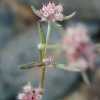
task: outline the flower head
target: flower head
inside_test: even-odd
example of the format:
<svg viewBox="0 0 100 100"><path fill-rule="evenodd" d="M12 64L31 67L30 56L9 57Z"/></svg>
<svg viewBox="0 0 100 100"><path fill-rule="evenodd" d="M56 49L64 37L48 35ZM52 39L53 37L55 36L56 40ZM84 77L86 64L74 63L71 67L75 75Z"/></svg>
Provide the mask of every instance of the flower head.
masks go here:
<svg viewBox="0 0 100 100"><path fill-rule="evenodd" d="M85 69L90 66L91 67L95 66L94 65L96 55L94 49L95 51L95 47L94 45L91 41L88 35L88 33L87 28L83 25L80 24L76 25L77 26L67 28L66 31L67 34L64 36L63 41L63 46L65 49L66 56L69 61L69 63L74 63L79 62L79 65L80 63L82 68L82 65L84 69Z"/></svg>
<svg viewBox="0 0 100 100"><path fill-rule="evenodd" d="M42 96L41 93L41 89L39 88L35 88L35 90L29 82L27 85L23 87L23 89L22 93L19 93L18 96L18 100L41 100Z"/></svg>
<svg viewBox="0 0 100 100"><path fill-rule="evenodd" d="M55 63L54 60L54 56L50 56L48 57L44 59L43 60L43 64L44 62L46 66L51 65L53 65Z"/></svg>
<svg viewBox="0 0 100 100"><path fill-rule="evenodd" d="M55 5L55 3L54 2L50 2L46 5L43 5L41 9L36 11L36 14L40 17L42 21L47 21L45 20L54 21L52 22L57 21L62 21L64 17L63 16L62 11L63 13L63 6L61 4Z"/></svg>

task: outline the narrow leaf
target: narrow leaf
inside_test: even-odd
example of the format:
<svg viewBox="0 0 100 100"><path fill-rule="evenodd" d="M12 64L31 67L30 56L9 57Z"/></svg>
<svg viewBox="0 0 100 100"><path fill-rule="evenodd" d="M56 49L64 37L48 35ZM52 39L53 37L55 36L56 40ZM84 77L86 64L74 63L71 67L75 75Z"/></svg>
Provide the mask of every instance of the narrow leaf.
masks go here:
<svg viewBox="0 0 100 100"><path fill-rule="evenodd" d="M33 12L36 13L36 8L32 5L31 7Z"/></svg>
<svg viewBox="0 0 100 100"><path fill-rule="evenodd" d="M73 17L76 13L77 12L73 12L73 13L69 15L64 17L64 20L67 20Z"/></svg>
<svg viewBox="0 0 100 100"><path fill-rule="evenodd" d="M71 65L60 64L56 64L56 68L62 69L67 71L76 72L81 72L81 71L78 67Z"/></svg>
<svg viewBox="0 0 100 100"><path fill-rule="evenodd" d="M43 44L47 43L46 42L46 38L45 34L42 29L40 23L38 23L38 29L40 38L40 42Z"/></svg>
<svg viewBox="0 0 100 100"><path fill-rule="evenodd" d="M42 29L40 23L38 23L38 29L40 40L41 45L42 44L46 44L46 38L45 34ZM40 61L42 64L42 60L44 56L44 52L45 48L39 50L40 56Z"/></svg>
<svg viewBox="0 0 100 100"><path fill-rule="evenodd" d="M28 64L23 64L19 66L21 70L22 69L30 69L36 66L32 66L34 65L34 63L30 63Z"/></svg>

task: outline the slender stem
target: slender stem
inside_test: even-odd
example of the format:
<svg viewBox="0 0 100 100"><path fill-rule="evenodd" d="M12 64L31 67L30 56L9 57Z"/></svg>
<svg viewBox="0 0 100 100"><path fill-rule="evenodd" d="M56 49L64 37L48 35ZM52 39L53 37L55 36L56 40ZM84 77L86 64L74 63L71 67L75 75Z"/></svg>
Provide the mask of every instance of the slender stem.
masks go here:
<svg viewBox="0 0 100 100"><path fill-rule="evenodd" d="M47 48L48 43L50 35L51 29L51 25L49 21L48 24L46 39L46 44L45 42L46 45L44 49L44 56L42 60L46 58ZM44 87L45 75L45 74L46 69L44 65L42 68L42 72L41 85L43 89Z"/></svg>
<svg viewBox="0 0 100 100"><path fill-rule="evenodd" d="M46 44L41 44L43 48L52 49L57 49L55 48L60 49L61 49L61 46L58 44L49 44L47 47Z"/></svg>
<svg viewBox="0 0 100 100"><path fill-rule="evenodd" d="M48 22L48 26L47 30L46 41L45 53L46 55L46 51L49 39L51 31L51 24L52 23Z"/></svg>
<svg viewBox="0 0 100 100"><path fill-rule="evenodd" d="M46 38L44 32L42 31L40 23L38 23L38 28L40 41L41 44L45 44L46 42ZM44 71L43 73L44 69L45 66L41 66L41 75L40 86L43 90L43 85L44 83L43 81L44 79L43 75ZM43 63L44 53L44 48L40 49L39 50L39 57L40 63Z"/></svg>

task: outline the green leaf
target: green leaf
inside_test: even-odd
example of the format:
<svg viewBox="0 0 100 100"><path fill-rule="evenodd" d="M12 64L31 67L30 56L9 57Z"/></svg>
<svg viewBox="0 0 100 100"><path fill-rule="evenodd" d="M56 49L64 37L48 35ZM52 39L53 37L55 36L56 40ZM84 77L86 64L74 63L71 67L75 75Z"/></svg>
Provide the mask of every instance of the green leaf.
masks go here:
<svg viewBox="0 0 100 100"><path fill-rule="evenodd" d="M31 7L33 12L36 13L36 8L32 5Z"/></svg>
<svg viewBox="0 0 100 100"><path fill-rule="evenodd" d="M64 20L67 20L73 17L76 13L77 12L73 12L73 13L69 15L64 17Z"/></svg>
<svg viewBox="0 0 100 100"><path fill-rule="evenodd" d="M38 22L38 29L40 38L40 42L43 44L47 43L46 42L46 38L45 34L42 29L41 26L40 22L39 24Z"/></svg>
<svg viewBox="0 0 100 100"><path fill-rule="evenodd" d="M21 70L22 69L30 69L36 67L32 65L34 65L34 62L27 64L23 64L19 66Z"/></svg>
<svg viewBox="0 0 100 100"><path fill-rule="evenodd" d="M63 26L57 22L53 22L51 23L52 33L56 32L54 33L56 33L62 37L63 36L65 32Z"/></svg>
<svg viewBox="0 0 100 100"><path fill-rule="evenodd" d="M61 64L56 64L56 68L62 69L67 71L76 72L80 72L80 69L77 67L73 65L69 65Z"/></svg>
<svg viewBox="0 0 100 100"><path fill-rule="evenodd" d="M40 23L38 23L38 29L40 40L41 45L42 44L46 44L46 38L45 34L42 29ZM44 56L44 54L45 48L43 48L39 50L40 56L40 61L41 63Z"/></svg>
<svg viewBox="0 0 100 100"><path fill-rule="evenodd" d="M56 68L64 69L65 65L63 64L58 64L57 63Z"/></svg>
<svg viewBox="0 0 100 100"><path fill-rule="evenodd" d="M52 22L51 24L52 30L63 31L63 29L62 25L56 22Z"/></svg>

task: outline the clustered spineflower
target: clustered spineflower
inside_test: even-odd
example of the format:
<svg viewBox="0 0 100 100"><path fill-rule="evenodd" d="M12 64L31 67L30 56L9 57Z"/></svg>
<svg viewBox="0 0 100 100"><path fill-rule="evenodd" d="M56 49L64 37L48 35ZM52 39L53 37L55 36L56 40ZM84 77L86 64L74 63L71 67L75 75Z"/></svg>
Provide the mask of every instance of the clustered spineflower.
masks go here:
<svg viewBox="0 0 100 100"><path fill-rule="evenodd" d="M17 98L19 99L17 100L41 100L42 96L42 90L39 88L33 88L31 84L32 83L29 83L23 87L22 93L19 93Z"/></svg>
<svg viewBox="0 0 100 100"><path fill-rule="evenodd" d="M89 68L93 68L94 66L96 55L95 51L95 47L93 43L91 41L88 35L88 31L86 27L84 25L80 24L77 25L72 27L67 28L66 31L67 34L64 36L63 41L63 46L65 49L66 56L69 62L69 64L72 64L77 63L81 70L86 70L89 66Z"/></svg>
<svg viewBox="0 0 100 100"><path fill-rule="evenodd" d="M73 65L73 66L77 64L80 68L81 71L85 71L88 68L93 68L94 66L96 55L95 51L95 47L93 43L91 41L88 35L88 33L87 28L83 25L80 24L70 27L67 28L66 31L67 34L63 37L62 45L64 49L66 56L67 60L68 58L68 63ZM64 17L63 12L63 6L60 4L56 5L54 2L50 2L47 4L43 5L41 9L40 10L36 10L35 13L35 14L41 18L41 21L55 22L56 21L62 21L66 19L70 18L76 13L72 13L70 16ZM28 83L28 84L24 86L22 92L18 94L18 95L17 99L20 100L41 100L42 98L42 89L40 88L33 88L31 84L32 83ZM53 65L55 64L54 59L54 57L49 57L42 59L42 63L46 66ZM38 50L39 49L43 48L43 45L39 44L38 46Z"/></svg>
<svg viewBox="0 0 100 100"><path fill-rule="evenodd" d="M53 22L58 21L62 21L64 18L63 13L62 15L63 10L63 6L61 4L55 5L55 3L54 2L50 2L46 5L43 5L41 9L36 11L36 14L40 17L42 21L52 21Z"/></svg>

